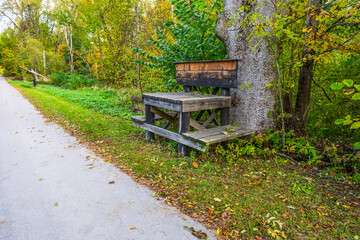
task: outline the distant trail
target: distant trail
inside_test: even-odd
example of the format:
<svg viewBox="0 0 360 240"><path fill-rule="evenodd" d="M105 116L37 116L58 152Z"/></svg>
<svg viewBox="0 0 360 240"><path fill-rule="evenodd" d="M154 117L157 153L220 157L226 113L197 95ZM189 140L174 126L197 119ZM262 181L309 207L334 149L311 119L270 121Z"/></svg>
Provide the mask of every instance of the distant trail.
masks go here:
<svg viewBox="0 0 360 240"><path fill-rule="evenodd" d="M56 125L51 123L46 123L44 119L26 99L0 77L0 240L51 240L55 239L74 240L149 239L157 240L162 239L170 240L175 239L197 239L183 226L188 226L209 233L199 224L152 197L152 191L136 183L129 177L110 164L106 164ZM115 180L115 184L108 183Z"/></svg>

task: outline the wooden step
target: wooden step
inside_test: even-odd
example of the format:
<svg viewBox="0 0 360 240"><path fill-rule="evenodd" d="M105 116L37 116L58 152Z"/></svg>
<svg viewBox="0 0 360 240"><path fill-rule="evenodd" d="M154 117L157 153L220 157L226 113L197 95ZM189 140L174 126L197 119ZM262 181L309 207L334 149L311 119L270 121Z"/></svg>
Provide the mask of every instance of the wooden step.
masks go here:
<svg viewBox="0 0 360 240"><path fill-rule="evenodd" d="M209 129L194 132L184 133L182 135L190 140L204 144L208 146L209 145L216 143L218 143L229 140L246 136L253 135L254 131L228 125L224 126L219 126Z"/></svg>
<svg viewBox="0 0 360 240"><path fill-rule="evenodd" d="M135 117L131 117L132 121L134 121L140 123L144 123L146 122L145 117L146 116L133 116ZM155 114L155 121L163 119L164 118L160 116L156 114ZM171 116L171 117L175 116L176 112L167 112L167 114Z"/></svg>

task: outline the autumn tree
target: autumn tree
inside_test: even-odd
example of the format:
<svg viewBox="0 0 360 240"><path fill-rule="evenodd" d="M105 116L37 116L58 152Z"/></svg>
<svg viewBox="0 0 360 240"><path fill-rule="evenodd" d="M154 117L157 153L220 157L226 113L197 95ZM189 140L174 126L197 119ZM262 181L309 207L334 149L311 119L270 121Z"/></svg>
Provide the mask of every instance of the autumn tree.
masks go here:
<svg viewBox="0 0 360 240"><path fill-rule="evenodd" d="M268 87L277 77L274 59L266 41L260 38L249 41L249 37L255 25L251 23L247 22L249 16L261 17L256 24L261 24L261 22L273 17L275 10L274 4L269 0L261 2L255 1L231 0L223 0L223 11L219 16L215 34L223 41L226 46L229 59L239 59L238 72L238 89L232 91L232 98L231 121L237 123L237 125L247 129L260 130L273 127L273 112L275 109L275 91Z"/></svg>

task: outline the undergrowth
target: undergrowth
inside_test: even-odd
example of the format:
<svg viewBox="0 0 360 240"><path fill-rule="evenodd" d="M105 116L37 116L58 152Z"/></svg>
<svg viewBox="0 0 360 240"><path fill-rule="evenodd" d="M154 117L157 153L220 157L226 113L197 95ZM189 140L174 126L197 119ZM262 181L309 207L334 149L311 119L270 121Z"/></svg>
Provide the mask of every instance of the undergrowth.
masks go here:
<svg viewBox="0 0 360 240"><path fill-rule="evenodd" d="M198 220L219 234L218 238L229 239L358 239L360 235L360 216L359 205L360 195L358 185L345 182L335 167L337 163L330 163L331 170L321 171L311 166L329 161L326 158L337 159L336 154L342 159L341 150L335 150L336 145L329 150L322 150L315 144L304 138L295 138L291 132L287 134L287 141L284 148L281 144L280 133L267 131L259 133L249 141L239 140L231 141L226 149L220 145L212 147L208 153L192 152L190 159L176 156L174 143L159 136L153 143L145 144L143 130L134 127L128 119L120 114L111 115L111 111L97 111L89 104L81 103L94 96L99 100L109 94L109 98L116 98L112 91L116 92L121 90L95 90L96 93L88 93L89 89L75 90L67 90L44 86L34 88L24 83L12 82L19 90L49 118L61 124L82 141L86 141L105 161L112 161L143 184L148 186L156 191L157 196L162 197L164 202L178 207L181 211ZM289 156L295 161L307 164L293 164L285 158L275 154L281 152ZM134 115L129 104L124 104L129 116Z"/></svg>

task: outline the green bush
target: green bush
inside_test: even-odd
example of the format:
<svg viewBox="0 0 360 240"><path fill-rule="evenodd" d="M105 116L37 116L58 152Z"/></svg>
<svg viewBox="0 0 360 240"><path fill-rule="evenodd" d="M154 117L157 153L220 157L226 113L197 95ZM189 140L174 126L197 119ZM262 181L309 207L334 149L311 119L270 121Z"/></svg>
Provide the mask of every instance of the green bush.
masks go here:
<svg viewBox="0 0 360 240"><path fill-rule="evenodd" d="M87 76L76 74L70 74L62 72L58 72L58 73L53 74L49 77L51 78L53 84L64 88L71 89L76 89L86 87L90 87L95 85L96 81L95 79L88 78Z"/></svg>

